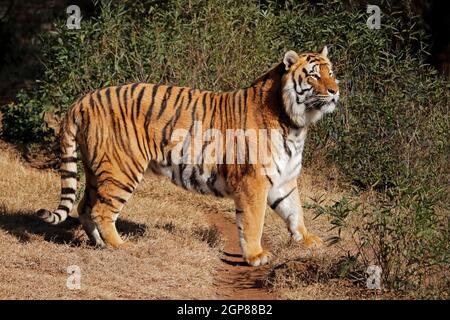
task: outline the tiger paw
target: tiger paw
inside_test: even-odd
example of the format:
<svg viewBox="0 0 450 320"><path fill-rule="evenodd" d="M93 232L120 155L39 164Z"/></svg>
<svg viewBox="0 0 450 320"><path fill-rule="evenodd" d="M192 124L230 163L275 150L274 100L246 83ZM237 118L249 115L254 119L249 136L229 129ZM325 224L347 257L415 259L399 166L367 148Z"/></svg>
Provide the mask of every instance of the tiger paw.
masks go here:
<svg viewBox="0 0 450 320"><path fill-rule="evenodd" d="M309 233L303 237L304 245L309 248L313 246L316 247L320 247L324 244L323 240L319 237L313 234Z"/></svg>
<svg viewBox="0 0 450 320"><path fill-rule="evenodd" d="M113 243L111 242L108 243L109 247L113 248L114 249L127 249L132 247L132 243L126 240L124 240L120 238L120 240L118 239L119 240Z"/></svg>
<svg viewBox="0 0 450 320"><path fill-rule="evenodd" d="M136 247L136 243L132 241L131 240L128 236L126 236L122 238L122 240L121 244L119 244L118 248L128 250L137 248Z"/></svg>
<svg viewBox="0 0 450 320"><path fill-rule="evenodd" d="M263 250L262 252L256 255L247 257L245 260L248 264L254 267L256 267L264 265L268 263L271 257L271 255L269 251Z"/></svg>

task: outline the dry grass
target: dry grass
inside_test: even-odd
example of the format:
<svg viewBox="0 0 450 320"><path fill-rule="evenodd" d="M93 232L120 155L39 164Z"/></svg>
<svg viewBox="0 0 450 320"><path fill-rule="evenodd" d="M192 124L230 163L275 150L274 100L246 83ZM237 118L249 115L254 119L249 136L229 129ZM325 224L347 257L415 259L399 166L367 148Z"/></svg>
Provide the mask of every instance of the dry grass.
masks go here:
<svg viewBox="0 0 450 320"><path fill-rule="evenodd" d="M33 212L41 207L56 208L59 195L59 176L54 172L33 169L22 163L11 149L2 144L0 154L0 248L0 299L127 299L131 298L168 299L198 299L215 297L215 289L213 285L215 270L220 261L218 248L209 246L207 233L208 227L197 201L189 194L160 179L146 177L124 210L119 226L120 232L131 240L131 246L122 250L104 249L95 249L86 243L87 238L78 223L66 222L59 226L49 226L34 218ZM68 275L66 267L77 264L81 269L81 290L67 290L66 283ZM170 224L174 227L169 229L160 227Z"/></svg>

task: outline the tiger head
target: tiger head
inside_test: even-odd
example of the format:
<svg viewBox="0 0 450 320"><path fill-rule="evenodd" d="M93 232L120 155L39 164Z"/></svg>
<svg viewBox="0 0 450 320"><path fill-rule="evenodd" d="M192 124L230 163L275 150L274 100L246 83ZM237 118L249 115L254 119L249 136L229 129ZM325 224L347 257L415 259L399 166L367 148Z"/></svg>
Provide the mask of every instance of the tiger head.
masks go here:
<svg viewBox="0 0 450 320"><path fill-rule="evenodd" d="M298 55L295 51L288 51L284 56L283 63L286 71L282 78L282 95L285 111L294 124L301 127L314 123L320 119L324 113L331 113L335 108L339 98L339 93L338 82L335 77L332 70L332 66L328 58L328 50L325 46L319 53L307 53Z"/></svg>

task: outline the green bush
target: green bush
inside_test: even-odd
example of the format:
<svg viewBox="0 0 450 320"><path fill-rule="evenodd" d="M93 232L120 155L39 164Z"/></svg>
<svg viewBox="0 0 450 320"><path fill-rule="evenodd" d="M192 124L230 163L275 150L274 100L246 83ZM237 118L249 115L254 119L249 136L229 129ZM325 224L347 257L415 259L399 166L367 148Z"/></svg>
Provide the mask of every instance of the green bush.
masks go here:
<svg viewBox="0 0 450 320"><path fill-rule="evenodd" d="M351 252L344 250L343 254L351 266L346 272L358 270L362 276L370 265L380 266L382 270L382 286L408 293L412 293L418 298L449 298L448 287L450 283L448 278L449 256L449 241L448 216L442 212L436 213L433 205L437 199L429 198L431 195L422 192L423 201L399 199L398 201L392 201L382 194L378 193L374 200L362 204L358 198L353 199L343 198L330 205L323 205L319 198L305 206L312 209L316 216L325 215L329 217L332 228L336 230L337 234L329 239L331 245L341 240L343 230L347 231L346 237L350 238L355 249ZM359 278L365 280L364 275ZM346 276L345 271L342 276Z"/></svg>
<svg viewBox="0 0 450 320"><path fill-rule="evenodd" d="M448 248L448 224L441 221L449 213L448 200L450 123L449 119L450 81L440 78L426 62L428 56L425 36L417 18L405 19L404 14L382 2L382 24L380 30L371 30L366 26L367 15L365 8L346 5L339 1L327 1L317 4L276 1L252 1L244 2L233 0L172 0L164 2L124 1L117 2L99 1L99 16L82 20L80 30L67 30L64 20L57 23L55 33L42 35L42 61L45 71L33 90L19 93L16 104L3 107L3 138L30 142L56 139L42 120L44 111L62 115L78 95L104 86L138 81L167 83L213 90L227 90L246 86L280 60L285 50L314 51L328 43L341 89L341 103L338 111L324 119L310 132L305 153L305 165L315 162L319 148L330 162L337 165L345 179L355 185L357 191L372 189L379 193L379 201L372 204L367 225L367 241L375 246L374 256L392 264L399 263L395 256L400 251L415 259L426 269L427 261L437 261L439 256L448 258L443 249ZM402 281L412 281L402 268L386 281L396 286ZM391 234L388 238L383 236L384 229ZM386 249L386 246L397 246L396 250ZM445 258L439 262L441 266L446 264Z"/></svg>

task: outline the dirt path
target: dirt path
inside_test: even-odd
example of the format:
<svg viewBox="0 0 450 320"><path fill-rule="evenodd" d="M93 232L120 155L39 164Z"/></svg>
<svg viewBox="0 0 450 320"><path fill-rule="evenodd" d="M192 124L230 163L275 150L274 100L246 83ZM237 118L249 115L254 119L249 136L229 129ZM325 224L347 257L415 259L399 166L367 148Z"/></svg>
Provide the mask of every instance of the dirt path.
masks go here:
<svg viewBox="0 0 450 320"><path fill-rule="evenodd" d="M221 265L216 276L217 297L220 299L235 300L264 300L277 299L276 295L268 291L261 286L261 281L270 269L268 265L256 268L248 266L243 260L241 255L237 231L235 223L220 213L210 213L206 215L210 224L216 226L221 234L225 242Z"/></svg>

